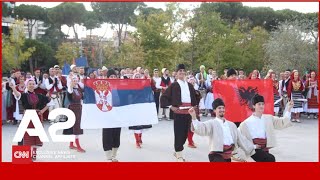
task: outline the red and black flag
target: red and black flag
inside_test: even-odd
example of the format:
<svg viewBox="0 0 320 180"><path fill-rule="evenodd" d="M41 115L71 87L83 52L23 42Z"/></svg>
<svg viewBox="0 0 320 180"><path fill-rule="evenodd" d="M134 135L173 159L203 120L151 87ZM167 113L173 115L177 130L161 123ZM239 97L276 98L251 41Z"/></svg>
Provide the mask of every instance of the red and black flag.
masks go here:
<svg viewBox="0 0 320 180"><path fill-rule="evenodd" d="M274 110L274 99L273 92L272 88L273 88L272 80L217 80L213 82L213 87L214 99L219 98L223 99L226 108L225 115L226 119L235 122L242 122L252 114L252 104L251 99L255 94L259 94L264 97L265 105L265 109L264 114L272 114L273 116Z"/></svg>

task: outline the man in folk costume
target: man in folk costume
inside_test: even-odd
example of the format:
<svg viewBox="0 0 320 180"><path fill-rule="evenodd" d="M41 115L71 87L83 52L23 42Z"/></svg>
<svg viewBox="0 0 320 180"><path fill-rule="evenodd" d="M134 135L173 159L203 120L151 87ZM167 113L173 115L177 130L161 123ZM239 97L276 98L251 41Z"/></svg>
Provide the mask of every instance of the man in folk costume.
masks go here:
<svg viewBox="0 0 320 180"><path fill-rule="evenodd" d="M108 161L114 162L118 162L117 157L116 159L118 149L120 145L120 139L121 131L121 127L117 127L119 128L103 128L102 136L103 148L105 152L107 160ZM116 73L113 69L109 69L111 70L108 70L107 77L110 79L117 79Z"/></svg>
<svg viewBox="0 0 320 180"><path fill-rule="evenodd" d="M39 68L35 68L34 72L35 88L35 93L46 95L47 91L45 87L42 82L43 82L43 77L41 75L41 70Z"/></svg>
<svg viewBox="0 0 320 180"><path fill-rule="evenodd" d="M275 162L275 157L271 154L268 150L276 146L275 129L280 130L292 126L290 119L291 114L290 111L293 106L293 101L291 101L285 106L287 106L283 117L279 117L267 114L263 114L264 110L264 97L257 94L252 98L252 104L254 109L254 113L240 124L239 129L242 135L243 135L250 141L255 145L259 145L262 149L256 149L254 154L251 154L251 158L257 162Z"/></svg>
<svg viewBox="0 0 320 180"><path fill-rule="evenodd" d="M178 81L173 83L165 91L160 98L160 103L162 107L172 106L170 107L174 113L174 142L175 154L174 154L178 161L182 162L185 161L182 153L184 148L183 146L185 143L188 135L188 131L190 127L191 121L191 117L187 110L192 107L196 107L200 99L201 98L196 96L196 92L193 86L185 81L185 68L184 64L179 64L176 69L178 77Z"/></svg>
<svg viewBox="0 0 320 180"><path fill-rule="evenodd" d="M176 81L176 73L177 72L173 71L171 76L170 77L171 84Z"/></svg>
<svg viewBox="0 0 320 180"><path fill-rule="evenodd" d="M163 94L165 90L171 85L171 81L169 75L169 70L165 68L163 68L162 71L163 76L161 78L161 82L160 86L162 87L162 92ZM163 111L162 114L162 119L164 119L169 120L167 116L166 115L166 111L168 107L166 107L162 106Z"/></svg>
<svg viewBox="0 0 320 180"><path fill-rule="evenodd" d="M107 79L107 75L108 69L107 67L103 66L101 70L101 73L99 77L97 78L102 79Z"/></svg>
<svg viewBox="0 0 320 180"><path fill-rule="evenodd" d="M279 81L279 94L281 98L282 96L283 100L281 104L282 108L281 109L282 113L285 107L285 105L289 100L290 99L288 95L288 89L290 82L290 76L291 72L290 71L292 70L288 69L287 69L284 74L284 80Z"/></svg>
<svg viewBox="0 0 320 180"><path fill-rule="evenodd" d="M60 104L59 101L58 93L62 90L62 84L60 80L54 75L54 70L55 69L51 68L49 70L49 78L45 80L46 89L48 90L49 96L51 99L50 103L49 104L49 113L54 109L61 107L58 105ZM58 116L54 121L55 122L50 122L53 123L58 122L58 118L59 120Z"/></svg>
<svg viewBox="0 0 320 180"><path fill-rule="evenodd" d="M307 107L308 119L310 119L310 114L313 114L314 119L317 119L318 117L318 99L319 101L318 93L318 89L316 72L311 70L310 77L306 82L306 86L305 84L307 91L308 89L307 98L308 102L307 103Z"/></svg>
<svg viewBox="0 0 320 180"><path fill-rule="evenodd" d="M85 70L83 66L79 67L79 74L80 80L84 79L85 77Z"/></svg>
<svg viewBox="0 0 320 180"><path fill-rule="evenodd" d="M210 162L231 162L232 151L235 146L240 146L248 155L253 154L255 149L259 149L261 147L258 145L254 145L243 136L242 136L233 122L229 121L224 118L225 110L225 105L222 99L218 98L212 104L214 110L216 114L216 118L203 122L198 122L195 111L192 107L189 112L192 117L192 124L191 129L197 134L201 136L209 136L209 153L208 157Z"/></svg>
<svg viewBox="0 0 320 180"><path fill-rule="evenodd" d="M231 68L229 68L227 72L227 80L237 80L237 71L236 73L235 69ZM235 122L236 126L238 127L240 124L240 122Z"/></svg>
<svg viewBox="0 0 320 180"><path fill-rule="evenodd" d="M199 104L199 108L202 113L203 116L207 116L208 112L204 109L206 109L205 106L204 102L206 97L207 91L206 93L206 88L205 83L207 79L207 74L205 70L205 66L203 65L201 65L200 68L200 72L196 74L196 77L195 75L197 82L198 86L199 86L198 90L200 91L202 99L201 97L201 99Z"/></svg>
<svg viewBox="0 0 320 180"><path fill-rule="evenodd" d="M154 69L153 72L153 77L151 83L154 94L154 96L157 112L157 116L159 112L159 110L160 96L162 88L161 83L161 78L159 77L159 73L158 69ZM159 121L161 119L160 117Z"/></svg>

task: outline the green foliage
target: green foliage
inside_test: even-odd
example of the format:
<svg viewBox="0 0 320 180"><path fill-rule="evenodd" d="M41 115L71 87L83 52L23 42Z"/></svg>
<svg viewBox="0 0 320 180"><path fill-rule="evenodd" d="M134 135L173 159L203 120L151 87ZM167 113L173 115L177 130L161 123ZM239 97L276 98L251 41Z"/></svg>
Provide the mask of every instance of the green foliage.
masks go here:
<svg viewBox="0 0 320 180"><path fill-rule="evenodd" d="M302 72L310 68L313 69L318 69L318 49L317 45L319 40L313 37L308 29L306 31L305 25L308 21L302 23L299 21L294 21L292 22L285 22L281 24L277 30L271 33L271 37L264 46L265 51L268 59L268 64L266 64L266 68L270 68L278 72L283 71L288 68L292 69L296 69ZM309 27L313 27L313 22L309 21ZM313 33L318 34L317 31Z"/></svg>
<svg viewBox="0 0 320 180"><path fill-rule="evenodd" d="M22 70L29 71L33 72L33 69L39 67L46 69L48 69L56 64L57 64L57 60L54 57L54 52L50 46L38 40L26 39L26 40L22 49L25 50L29 48L30 47L34 47L35 49L35 51L34 51L29 59L29 62L25 62L22 67Z"/></svg>
<svg viewBox="0 0 320 180"><path fill-rule="evenodd" d="M59 46L57 51L56 52L55 57L57 60L60 66L62 66L66 61L68 64L72 64L74 59L79 57L79 48L76 44L68 42L67 43L63 43Z"/></svg>
<svg viewBox="0 0 320 180"><path fill-rule="evenodd" d="M10 28L10 36L3 36L2 51L3 59L2 64L2 68L3 72L5 72L9 71L13 68L21 68L21 64L29 58L35 50L35 48L33 47L29 47L24 50L22 49L24 45L25 39L23 22L18 20L14 22Z"/></svg>

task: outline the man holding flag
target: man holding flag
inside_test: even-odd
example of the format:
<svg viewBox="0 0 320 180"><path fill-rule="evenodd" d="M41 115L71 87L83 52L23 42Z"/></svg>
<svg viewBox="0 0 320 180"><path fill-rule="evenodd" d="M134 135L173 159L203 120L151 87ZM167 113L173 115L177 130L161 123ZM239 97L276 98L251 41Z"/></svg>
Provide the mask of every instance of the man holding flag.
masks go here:
<svg viewBox="0 0 320 180"><path fill-rule="evenodd" d="M120 139L121 131L121 127L116 127L118 128L103 128L102 136L103 148L105 152L107 159L107 161L115 162L119 162L118 161L116 158L118 149L120 145ZM112 69L110 69L107 73L107 77L110 79L117 79L116 72Z"/></svg>

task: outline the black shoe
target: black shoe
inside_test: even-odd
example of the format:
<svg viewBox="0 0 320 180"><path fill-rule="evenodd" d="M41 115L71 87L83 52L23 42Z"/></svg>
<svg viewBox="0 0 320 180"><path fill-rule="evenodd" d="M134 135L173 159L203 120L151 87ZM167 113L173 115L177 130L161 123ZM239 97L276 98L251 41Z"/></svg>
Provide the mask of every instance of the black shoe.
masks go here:
<svg viewBox="0 0 320 180"><path fill-rule="evenodd" d="M14 120L13 123L13 125L17 125L17 120Z"/></svg>

